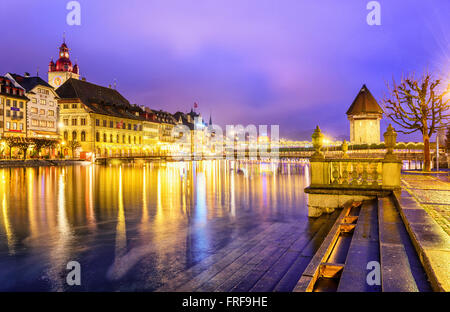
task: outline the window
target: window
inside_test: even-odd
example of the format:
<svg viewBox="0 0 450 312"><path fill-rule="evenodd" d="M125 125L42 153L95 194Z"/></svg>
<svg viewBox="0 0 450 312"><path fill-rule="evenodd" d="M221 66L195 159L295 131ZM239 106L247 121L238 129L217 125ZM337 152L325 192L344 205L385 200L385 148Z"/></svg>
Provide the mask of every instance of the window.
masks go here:
<svg viewBox="0 0 450 312"><path fill-rule="evenodd" d="M128 143L131 144L131 136L128 136Z"/></svg>
<svg viewBox="0 0 450 312"><path fill-rule="evenodd" d="M32 103L36 104L37 103L37 99L36 98L32 98L31 101Z"/></svg>
<svg viewBox="0 0 450 312"><path fill-rule="evenodd" d="M142 137L139 137L139 144L142 144Z"/></svg>
<svg viewBox="0 0 450 312"><path fill-rule="evenodd" d="M96 126L100 126L100 120L98 119L96 119Z"/></svg>
<svg viewBox="0 0 450 312"><path fill-rule="evenodd" d="M136 137L134 135L134 144L136 144Z"/></svg>
<svg viewBox="0 0 450 312"><path fill-rule="evenodd" d="M68 123L68 119L63 119L64 126L68 126L69 122Z"/></svg>
<svg viewBox="0 0 450 312"><path fill-rule="evenodd" d="M83 126L86 125L86 119L85 118L81 118L80 120L80 124Z"/></svg>
<svg viewBox="0 0 450 312"><path fill-rule="evenodd" d="M54 105L54 102L53 101L49 101L49 105L52 106Z"/></svg>
<svg viewBox="0 0 450 312"><path fill-rule="evenodd" d="M34 107L31 108L31 113L34 114L38 114L38 108Z"/></svg>
<svg viewBox="0 0 450 312"><path fill-rule="evenodd" d="M75 109L79 106L77 104L72 104L72 109Z"/></svg>
<svg viewBox="0 0 450 312"><path fill-rule="evenodd" d="M20 102L19 105L21 109L24 107L24 103L22 102Z"/></svg>
<svg viewBox="0 0 450 312"><path fill-rule="evenodd" d="M49 110L48 112L48 116L54 116L54 111L53 110Z"/></svg>
<svg viewBox="0 0 450 312"><path fill-rule="evenodd" d="M47 127L47 122L45 120L41 120L40 123L40 127Z"/></svg>
<svg viewBox="0 0 450 312"><path fill-rule="evenodd" d="M74 131L72 133L72 140L75 141L77 140L77 133L78 132Z"/></svg>
<svg viewBox="0 0 450 312"><path fill-rule="evenodd" d="M72 119L72 126L77 126L77 119Z"/></svg>
<svg viewBox="0 0 450 312"><path fill-rule="evenodd" d="M54 128L55 124L54 121L47 121L47 127L50 128Z"/></svg>
<svg viewBox="0 0 450 312"><path fill-rule="evenodd" d="M113 143L113 136L114 135L110 134L110 142Z"/></svg>
<svg viewBox="0 0 450 312"><path fill-rule="evenodd" d="M107 136L105 132L103 135L103 142L107 142Z"/></svg>
<svg viewBox="0 0 450 312"><path fill-rule="evenodd" d="M125 145L126 141L126 137L124 134L122 138L122 143L124 143Z"/></svg>
<svg viewBox="0 0 450 312"><path fill-rule="evenodd" d="M64 140L68 140L68 132L66 131L64 131Z"/></svg>
<svg viewBox="0 0 450 312"><path fill-rule="evenodd" d="M13 107L17 107L17 100L13 100Z"/></svg>
<svg viewBox="0 0 450 312"><path fill-rule="evenodd" d="M13 122L12 127L13 130L17 130L17 123L15 122Z"/></svg>
<svg viewBox="0 0 450 312"><path fill-rule="evenodd" d="M11 111L9 110L7 110L6 113L6 117L10 117L10 115Z"/></svg>
<svg viewBox="0 0 450 312"><path fill-rule="evenodd" d="M82 131L81 134L81 141L84 142L86 141L86 135L85 131Z"/></svg>
<svg viewBox="0 0 450 312"><path fill-rule="evenodd" d="M7 121L6 124L6 129L10 129L10 122Z"/></svg>
<svg viewBox="0 0 450 312"><path fill-rule="evenodd" d="M44 109L40 109L39 114L40 115L45 115L45 110Z"/></svg>
<svg viewBox="0 0 450 312"><path fill-rule="evenodd" d="M103 120L103 127L107 127L107 120Z"/></svg>
<svg viewBox="0 0 450 312"><path fill-rule="evenodd" d="M128 130L131 130L131 124L128 124Z"/></svg>
<svg viewBox="0 0 450 312"><path fill-rule="evenodd" d="M23 118L24 114L22 111L20 112L19 113L19 117L22 118Z"/></svg>
<svg viewBox="0 0 450 312"><path fill-rule="evenodd" d="M96 142L99 142L100 140L100 136L99 132L96 132Z"/></svg>
<svg viewBox="0 0 450 312"><path fill-rule="evenodd" d="M10 106L11 104L9 103L11 103L10 99L7 99L6 102L6 106Z"/></svg>
<svg viewBox="0 0 450 312"><path fill-rule="evenodd" d="M25 124L21 123L19 125L19 130L23 131L24 129L24 125Z"/></svg>
<svg viewBox="0 0 450 312"><path fill-rule="evenodd" d="M64 109L68 109L69 108L69 104L64 104L63 107Z"/></svg>
<svg viewBox="0 0 450 312"><path fill-rule="evenodd" d="M40 104L45 105L46 105L46 100L44 99L40 99L39 103L40 101Z"/></svg>
<svg viewBox="0 0 450 312"><path fill-rule="evenodd" d="M110 128L113 128L114 126L114 122L112 121L110 121Z"/></svg>
<svg viewBox="0 0 450 312"><path fill-rule="evenodd" d="M119 140L120 142L120 138L119 135L117 135L116 140L117 143L120 143Z"/></svg>
<svg viewBox="0 0 450 312"><path fill-rule="evenodd" d="M38 126L39 124L38 120L34 119L33 118L31 122L32 126Z"/></svg>

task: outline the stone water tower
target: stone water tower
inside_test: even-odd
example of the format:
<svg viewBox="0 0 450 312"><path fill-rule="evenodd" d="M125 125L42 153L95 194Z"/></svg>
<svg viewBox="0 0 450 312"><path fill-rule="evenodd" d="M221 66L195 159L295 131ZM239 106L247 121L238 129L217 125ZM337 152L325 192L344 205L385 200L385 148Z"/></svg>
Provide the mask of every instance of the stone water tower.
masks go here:
<svg viewBox="0 0 450 312"><path fill-rule="evenodd" d="M350 122L350 142L356 144L374 144L380 143L380 122L383 112L381 108L373 96L365 85L363 85L352 104L346 113Z"/></svg>

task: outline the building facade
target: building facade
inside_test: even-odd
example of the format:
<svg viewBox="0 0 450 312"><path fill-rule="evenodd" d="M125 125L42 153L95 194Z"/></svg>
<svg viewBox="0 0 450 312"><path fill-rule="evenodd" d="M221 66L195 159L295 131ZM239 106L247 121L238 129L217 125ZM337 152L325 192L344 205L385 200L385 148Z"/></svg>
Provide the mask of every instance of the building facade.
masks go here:
<svg viewBox="0 0 450 312"><path fill-rule="evenodd" d="M25 95L29 100L27 103L27 119L27 138L33 138L50 139L55 140L59 139L58 128L58 110L57 95L53 87L39 77L31 77L27 74L23 76L8 73L6 76L21 86L26 91Z"/></svg>
<svg viewBox="0 0 450 312"><path fill-rule="evenodd" d="M26 104L29 100L25 95L25 90L19 85L12 80L5 76L0 76L0 134L1 138L12 137L16 137L25 138L27 133L26 112Z"/></svg>
<svg viewBox="0 0 450 312"><path fill-rule="evenodd" d="M373 96L364 84L350 107L346 113L350 122L350 142L354 144L376 144L380 143L380 122L383 112L381 108Z"/></svg>
<svg viewBox="0 0 450 312"><path fill-rule="evenodd" d="M48 73L48 83L55 89L59 87L66 82L70 78L76 79L80 79L79 68L78 64L72 65L70 58L69 50L64 40L59 49L59 57L56 63L51 60L49 64Z"/></svg>
<svg viewBox="0 0 450 312"><path fill-rule="evenodd" d="M84 81L71 78L56 90L59 97L58 101L60 112L60 134L68 149L72 142L77 142L81 145L78 149L82 156L87 154L99 157L126 156L144 155L143 126L144 117L142 109L132 105L115 89L107 88Z"/></svg>

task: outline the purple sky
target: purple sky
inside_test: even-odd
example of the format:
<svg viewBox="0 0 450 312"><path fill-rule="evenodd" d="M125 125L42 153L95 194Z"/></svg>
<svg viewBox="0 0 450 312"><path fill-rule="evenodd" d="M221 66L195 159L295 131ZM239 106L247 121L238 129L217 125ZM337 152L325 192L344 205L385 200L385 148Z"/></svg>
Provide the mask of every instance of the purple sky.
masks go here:
<svg viewBox="0 0 450 312"><path fill-rule="evenodd" d="M399 78L402 72L421 72L428 70L439 73L448 79L450 71L450 18L450 0L381 0L381 26L369 26L366 22L368 0L323 0L317 1L307 0L134 0L120 1L80 0L82 16L81 26L67 26L66 21L66 0L15 0L0 2L0 16L2 24L0 59L0 72L35 73L39 66L40 77L46 77L47 66L51 57L55 59L65 31L72 61L78 60L81 73L88 81L107 86L117 79L119 91L132 102L172 112L190 110L194 101L199 102L199 110L207 120L211 111L214 122L218 124L279 124L282 136L296 138L308 136L317 123L331 136L348 135L348 124L345 113L364 82L380 102L385 90L385 82L393 77ZM402 140L414 139L418 136L408 136Z"/></svg>

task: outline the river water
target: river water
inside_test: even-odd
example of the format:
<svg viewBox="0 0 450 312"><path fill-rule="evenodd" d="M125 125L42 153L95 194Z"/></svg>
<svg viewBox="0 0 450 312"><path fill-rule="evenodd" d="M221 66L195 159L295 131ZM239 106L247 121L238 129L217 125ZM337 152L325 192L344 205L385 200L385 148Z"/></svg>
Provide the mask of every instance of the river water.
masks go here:
<svg viewBox="0 0 450 312"><path fill-rule="evenodd" d="M114 291L154 290L161 286L164 282L228 245L233 240L264 222L308 222L304 189L309 183L308 165L300 161L281 162L223 161L213 161L128 164L109 166L89 165L83 166L0 169L0 291L69 291L73 290ZM69 261L77 261L81 268L81 286L69 286L66 281Z"/></svg>

